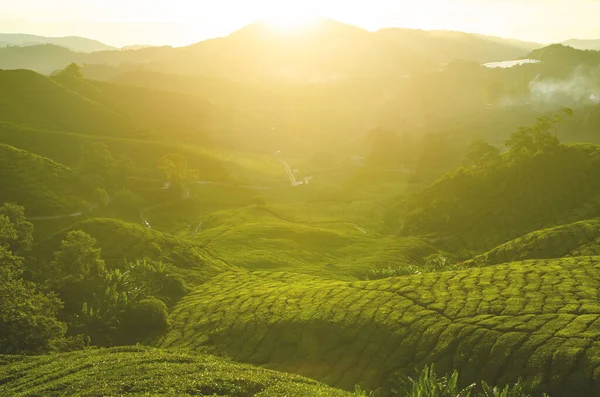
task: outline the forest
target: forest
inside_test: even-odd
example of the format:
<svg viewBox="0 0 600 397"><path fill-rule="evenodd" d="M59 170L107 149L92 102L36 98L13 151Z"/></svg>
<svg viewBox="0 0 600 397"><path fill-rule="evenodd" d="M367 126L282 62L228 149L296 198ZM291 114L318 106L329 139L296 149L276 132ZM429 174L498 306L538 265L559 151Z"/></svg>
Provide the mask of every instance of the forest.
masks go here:
<svg viewBox="0 0 600 397"><path fill-rule="evenodd" d="M548 46L465 33L386 29L374 32L324 19L308 34L287 37L256 23L225 37L184 47L154 47L119 50L93 42L69 40L26 45L20 35L0 51L0 396L457 397L563 397L600 396L600 51L578 49L558 43ZM492 62L531 60L512 67L491 67Z"/></svg>

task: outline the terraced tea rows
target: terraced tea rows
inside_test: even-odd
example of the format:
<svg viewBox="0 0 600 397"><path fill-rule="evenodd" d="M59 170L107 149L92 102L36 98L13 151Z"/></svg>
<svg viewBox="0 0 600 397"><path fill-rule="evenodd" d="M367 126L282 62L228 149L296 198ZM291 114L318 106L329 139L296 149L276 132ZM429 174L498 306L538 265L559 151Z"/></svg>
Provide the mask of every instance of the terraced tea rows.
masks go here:
<svg viewBox="0 0 600 397"><path fill-rule="evenodd" d="M333 386L349 389L359 382L368 389L390 390L390 380L434 361L440 372L458 369L464 382L482 379L490 383L508 383L524 376L535 391L551 391L553 397L597 395L600 391L600 256L544 261L527 261L455 272L435 273L366 282L329 281L314 277L285 273L222 274L183 300L172 313L172 328L159 346L215 352L242 361L309 376Z"/></svg>
<svg viewBox="0 0 600 397"><path fill-rule="evenodd" d="M229 362L209 356L134 347L81 351L53 356L31 357L0 356L0 396L43 396L47 397L71 395L84 396L119 396L123 395L154 396L160 395L179 396L279 397L286 396L345 397L351 394L324 386L315 381L297 376Z"/></svg>
<svg viewBox="0 0 600 397"><path fill-rule="evenodd" d="M468 267L500 264L512 261L532 259L542 259L596 255L600 254L600 219L592 219L533 232L499 246L488 252L478 256L472 260L467 261L464 265Z"/></svg>

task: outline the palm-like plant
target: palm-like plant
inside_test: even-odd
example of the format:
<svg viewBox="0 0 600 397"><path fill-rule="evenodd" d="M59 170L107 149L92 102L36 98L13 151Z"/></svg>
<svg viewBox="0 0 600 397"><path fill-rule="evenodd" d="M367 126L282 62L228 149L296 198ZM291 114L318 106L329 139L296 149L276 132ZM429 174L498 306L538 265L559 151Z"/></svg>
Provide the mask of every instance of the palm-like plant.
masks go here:
<svg viewBox="0 0 600 397"><path fill-rule="evenodd" d="M456 370L451 376L437 377L433 363L430 367L425 367L417 379L409 378L410 384L410 390L406 397L470 397L475 386L475 384L471 384L465 388L460 388L458 382L458 373Z"/></svg>

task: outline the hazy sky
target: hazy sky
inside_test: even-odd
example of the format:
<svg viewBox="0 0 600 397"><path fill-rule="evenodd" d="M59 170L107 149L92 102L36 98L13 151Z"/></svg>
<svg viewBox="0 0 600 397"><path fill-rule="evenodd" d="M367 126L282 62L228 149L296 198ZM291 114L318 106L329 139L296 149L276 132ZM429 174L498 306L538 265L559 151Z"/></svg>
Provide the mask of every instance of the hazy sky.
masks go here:
<svg viewBox="0 0 600 397"><path fill-rule="evenodd" d="M148 44L183 45L213 37L226 35L247 24L258 20L281 17L292 20L294 15L317 15L324 16L373 30L384 27L401 27L461 30L548 43L573 38L600 38L600 26L597 22L600 12L600 0L366 0L210 0L0 0L0 33L27 33L51 36L77 35L97 39L111 45Z"/></svg>

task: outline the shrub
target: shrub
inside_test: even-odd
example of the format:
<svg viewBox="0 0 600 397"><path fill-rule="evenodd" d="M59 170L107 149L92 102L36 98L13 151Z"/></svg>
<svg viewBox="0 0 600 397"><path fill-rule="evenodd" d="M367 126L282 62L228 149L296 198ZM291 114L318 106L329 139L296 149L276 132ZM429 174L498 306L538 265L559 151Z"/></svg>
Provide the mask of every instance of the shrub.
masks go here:
<svg viewBox="0 0 600 397"><path fill-rule="evenodd" d="M168 325L168 314L167 307L164 302L156 298L152 297L140 301L132 305L127 311L124 318L124 326L125 338L133 342L140 341L165 331Z"/></svg>

